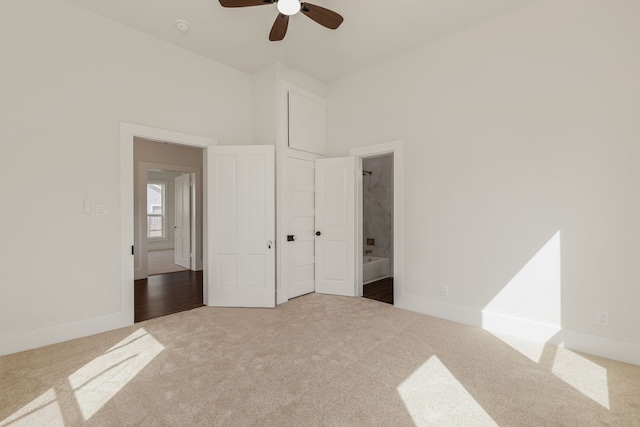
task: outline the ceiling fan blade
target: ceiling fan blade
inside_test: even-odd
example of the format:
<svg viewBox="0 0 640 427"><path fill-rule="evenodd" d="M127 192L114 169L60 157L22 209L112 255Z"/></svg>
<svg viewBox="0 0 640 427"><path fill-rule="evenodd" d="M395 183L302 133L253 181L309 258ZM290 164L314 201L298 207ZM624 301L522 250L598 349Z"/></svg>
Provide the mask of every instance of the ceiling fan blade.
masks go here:
<svg viewBox="0 0 640 427"><path fill-rule="evenodd" d="M272 4L275 0L219 0L221 5L224 7L230 7L228 8L238 7L257 6L261 5Z"/></svg>
<svg viewBox="0 0 640 427"><path fill-rule="evenodd" d="M337 29L343 21L343 17L339 14L328 9L305 2L301 6L301 12L316 22L330 29Z"/></svg>
<svg viewBox="0 0 640 427"><path fill-rule="evenodd" d="M269 41L278 41L282 40L285 36L288 28L289 16L279 13L272 27L271 31L269 35Z"/></svg>

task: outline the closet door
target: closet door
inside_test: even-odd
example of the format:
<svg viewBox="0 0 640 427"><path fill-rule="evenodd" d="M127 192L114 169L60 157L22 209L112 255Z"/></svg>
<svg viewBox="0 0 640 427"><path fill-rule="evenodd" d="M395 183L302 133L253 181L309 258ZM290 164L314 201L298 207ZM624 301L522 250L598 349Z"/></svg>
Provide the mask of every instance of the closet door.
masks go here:
<svg viewBox="0 0 640 427"><path fill-rule="evenodd" d="M313 292L315 287L315 162L311 160L305 160L289 157L288 162L289 191L287 195L289 199L287 205L289 209L288 216L286 250L287 261L285 272L288 276L288 298L293 298Z"/></svg>
<svg viewBox="0 0 640 427"><path fill-rule="evenodd" d="M207 164L210 171L207 185L208 199L208 290L207 305L218 306L251 307L275 307L275 193L274 146L218 146L207 149Z"/></svg>

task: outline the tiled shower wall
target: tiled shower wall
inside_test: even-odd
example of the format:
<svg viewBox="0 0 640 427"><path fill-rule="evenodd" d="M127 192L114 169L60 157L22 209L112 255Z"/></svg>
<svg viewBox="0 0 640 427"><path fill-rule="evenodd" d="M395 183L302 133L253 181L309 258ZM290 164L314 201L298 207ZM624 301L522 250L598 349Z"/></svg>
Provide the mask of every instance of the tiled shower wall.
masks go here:
<svg viewBox="0 0 640 427"><path fill-rule="evenodd" d="M364 228L363 232L365 255L388 258L392 267L393 263L393 168L392 155L382 157L363 159L363 170L372 172L372 175L363 175L363 216ZM367 245L367 238L375 240L375 245Z"/></svg>

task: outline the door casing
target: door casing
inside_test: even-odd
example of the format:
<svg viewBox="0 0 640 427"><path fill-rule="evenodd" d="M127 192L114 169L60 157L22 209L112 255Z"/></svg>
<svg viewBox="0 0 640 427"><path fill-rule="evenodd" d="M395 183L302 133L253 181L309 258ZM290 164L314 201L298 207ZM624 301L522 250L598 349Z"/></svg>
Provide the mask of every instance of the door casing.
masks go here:
<svg viewBox="0 0 640 427"><path fill-rule="evenodd" d="M134 269L132 252L134 231L134 199L133 195L134 177L134 164L133 149L135 136L149 140L206 149L218 145L215 139L168 130L129 123L121 122L120 127L121 156L120 169L120 192L121 196L120 205L121 231L121 280L120 284L121 306L120 312L114 315L114 320L108 322L108 326L102 323L99 329L95 328L89 333L95 333L133 324L134 318ZM206 160L203 166L203 251L203 282L204 303L207 299L207 264L208 244L206 231L207 227L207 211L206 188L208 174Z"/></svg>
<svg viewBox="0 0 640 427"><path fill-rule="evenodd" d="M393 272L394 294L394 305L401 305L404 297L403 287L404 283L404 192L404 142L400 140L350 149L348 155L361 159L369 157L375 157L388 154L393 154L393 213L393 249L394 257ZM362 163L360 160L357 164L360 170L356 171L358 178L356 184L357 201L356 226L357 238L356 236L357 254L363 254L363 223L362 200L363 195L362 182ZM362 255L356 261L358 297L363 295Z"/></svg>

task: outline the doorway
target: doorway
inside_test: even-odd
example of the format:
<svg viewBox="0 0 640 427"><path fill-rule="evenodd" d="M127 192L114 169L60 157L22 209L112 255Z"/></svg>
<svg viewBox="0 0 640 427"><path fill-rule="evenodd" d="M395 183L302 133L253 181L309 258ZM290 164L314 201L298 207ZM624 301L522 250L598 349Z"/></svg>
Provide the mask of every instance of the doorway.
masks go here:
<svg viewBox="0 0 640 427"><path fill-rule="evenodd" d="M366 157L362 159L362 215L363 253L360 254L363 266L363 297L387 303L393 304L393 153L379 156Z"/></svg>
<svg viewBox="0 0 640 427"><path fill-rule="evenodd" d="M136 258L134 302L134 321L145 320L203 306L202 255L202 183L203 149L154 141L143 138L134 138L134 167L138 181L134 183L134 196L136 221L134 227L134 238L139 253Z"/></svg>
<svg viewBox="0 0 640 427"><path fill-rule="evenodd" d="M203 232L204 202L203 181L204 151L200 148L155 141L144 138L134 137L134 181L133 185L134 207L134 279L142 279L148 277L148 254L149 250L175 249L177 242L180 251L174 255L175 264L185 266L194 271L203 270ZM164 195L164 206L160 200L148 200L148 189L150 182L161 188ZM180 222L176 222L177 216L181 216L176 207L176 193L181 201L186 203L180 203L181 209L190 211L187 216L182 215ZM181 177L187 178L192 185L182 189L182 193L175 191L185 186ZM184 235L188 236L188 248L179 238Z"/></svg>
<svg viewBox="0 0 640 427"><path fill-rule="evenodd" d="M373 237L365 235L364 200L364 187L367 183L365 179L359 179L357 183L356 241L357 247L356 253L361 255L357 263L357 295L364 296L364 283L377 278L382 281L375 286L368 289L366 293L382 294L388 303L404 305L405 299L403 286L404 282L404 248L403 244L404 196L403 192L404 172L404 141L393 141L385 143L351 149L348 154L359 159L360 175L364 178L369 171L375 173L372 167L368 169L362 166L368 164L367 159L384 158L391 161L390 170L390 182L389 187L392 198L387 202L391 204L390 212L391 234L390 238L391 255L388 262L388 268L381 264L367 267L373 268L373 275L369 274L366 281L364 274L364 255L373 255L373 250L378 246L378 241L374 236L372 241L367 242L367 237ZM371 250L372 254L366 254L366 250ZM385 278L384 270L388 271ZM368 285L375 283L371 281Z"/></svg>
<svg viewBox="0 0 640 427"><path fill-rule="evenodd" d="M142 234L146 234L147 262L147 276L190 270L196 271L200 270L195 261L201 252L196 242L202 240L202 228L195 225L201 224L202 211L196 207L198 194L197 188L202 184L197 180L201 174L194 172L200 170L174 165L165 165L160 168L156 165L152 168L148 167L149 163L141 162L141 168L147 167L146 195L140 194L145 204L141 222L144 227ZM196 240L197 233L201 234ZM141 251L145 250L141 244ZM142 270L140 275L145 274Z"/></svg>
<svg viewBox="0 0 640 427"><path fill-rule="evenodd" d="M188 147L197 148L200 152L200 158L204 158L203 150L216 145L216 141L208 138L161 129L127 123L122 122L120 126L121 156L121 239L122 243L121 258L121 309L118 322L111 327L127 326L133 324L135 318L134 277L134 270L140 269L141 256L141 250L140 203L135 203L134 191L139 182L140 175L134 159L134 140L141 139L171 147ZM205 301L207 290L207 265L201 255L196 261L200 263L202 295L199 300L201 304ZM202 224L202 230L206 225L206 195L204 191L200 201L203 207ZM207 250L207 236L201 236L201 253ZM207 176L206 164L202 164L201 173L203 183ZM160 160L159 163L169 164L174 163L169 155L168 159ZM200 273L189 271L183 273Z"/></svg>

